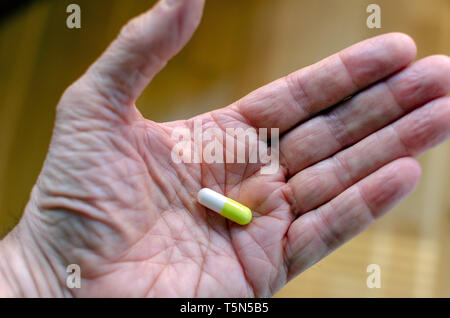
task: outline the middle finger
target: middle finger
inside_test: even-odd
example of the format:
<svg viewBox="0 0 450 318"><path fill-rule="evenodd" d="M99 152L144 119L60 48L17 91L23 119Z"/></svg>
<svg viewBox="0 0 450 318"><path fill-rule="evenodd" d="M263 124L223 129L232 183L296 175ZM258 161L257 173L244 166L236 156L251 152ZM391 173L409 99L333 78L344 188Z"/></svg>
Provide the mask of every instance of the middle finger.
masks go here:
<svg viewBox="0 0 450 318"><path fill-rule="evenodd" d="M280 141L280 159L288 171L289 178L301 170L330 156L342 149L358 141L416 108L432 100L446 95L450 89L450 80L448 76L450 69L450 59L445 56L432 56L421 60L397 74L363 91L351 99L337 106L329 112L315 117L285 134Z"/></svg>

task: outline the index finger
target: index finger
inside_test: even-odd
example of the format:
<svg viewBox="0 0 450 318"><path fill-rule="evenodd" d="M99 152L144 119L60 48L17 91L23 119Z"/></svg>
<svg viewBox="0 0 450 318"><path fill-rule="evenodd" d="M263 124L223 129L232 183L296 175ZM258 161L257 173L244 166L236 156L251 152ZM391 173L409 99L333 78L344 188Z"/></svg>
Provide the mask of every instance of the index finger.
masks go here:
<svg viewBox="0 0 450 318"><path fill-rule="evenodd" d="M317 63L290 74L256 90L230 106L245 118L253 126L257 128L279 128L281 133L285 132L300 122L354 94L360 90L405 67L413 60L416 54L416 47L414 41L407 35L400 33L389 33L360 42L341 51Z"/></svg>

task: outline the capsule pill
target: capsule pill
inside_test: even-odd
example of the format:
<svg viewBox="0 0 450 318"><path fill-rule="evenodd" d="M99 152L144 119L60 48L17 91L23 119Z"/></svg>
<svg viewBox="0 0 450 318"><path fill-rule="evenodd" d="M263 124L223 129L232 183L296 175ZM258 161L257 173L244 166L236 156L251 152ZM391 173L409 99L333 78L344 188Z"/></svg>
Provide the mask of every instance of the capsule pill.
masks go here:
<svg viewBox="0 0 450 318"><path fill-rule="evenodd" d="M230 220L241 225L245 225L249 223L252 218L252 214L251 210L247 207L208 188L203 188L198 192L197 199L200 204L212 210Z"/></svg>

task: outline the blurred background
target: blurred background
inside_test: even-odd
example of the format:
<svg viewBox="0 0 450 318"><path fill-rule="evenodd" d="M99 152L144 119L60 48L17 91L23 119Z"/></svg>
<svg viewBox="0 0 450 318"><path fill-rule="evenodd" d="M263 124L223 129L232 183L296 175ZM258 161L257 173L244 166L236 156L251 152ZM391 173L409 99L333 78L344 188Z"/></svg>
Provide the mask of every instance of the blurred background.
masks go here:
<svg viewBox="0 0 450 318"><path fill-rule="evenodd" d="M437 53L450 55L450 0L383 0L207 0L202 23L190 43L154 80L136 104L147 118L157 121L168 121L187 117L227 105L263 84L321 59L356 42L381 33L400 31L410 34L418 44L418 58ZM138 0L2 0L0 7L0 236L5 235L18 221L40 170L49 144L57 102L64 89L84 72L115 36L126 21L150 7L156 1ZM418 188L407 200L359 236L285 286L275 297L450 297L450 143L448 142L419 158L423 169L423 177ZM66 24L66 8L71 2L81 6L81 29L67 29ZM370 29L366 27L367 7L371 2L381 6L381 29ZM368 265L373 263L381 266L381 288L369 289L366 284Z"/></svg>

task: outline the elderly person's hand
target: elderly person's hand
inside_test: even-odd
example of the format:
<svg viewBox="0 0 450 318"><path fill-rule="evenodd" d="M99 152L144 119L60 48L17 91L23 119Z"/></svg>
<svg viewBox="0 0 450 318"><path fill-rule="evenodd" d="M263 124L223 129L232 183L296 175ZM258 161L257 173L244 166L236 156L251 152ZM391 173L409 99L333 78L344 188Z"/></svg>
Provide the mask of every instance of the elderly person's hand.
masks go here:
<svg viewBox="0 0 450 318"><path fill-rule="evenodd" d="M361 42L321 61L268 84L229 106L189 119L161 124L142 117L135 105L136 99L151 80L191 37L201 18L203 0L161 0L153 9L134 19L124 27L119 36L83 76L67 89L60 101L51 145L43 168L20 223L0 244L0 294L14 296L217 296L236 297L271 296L291 279L361 231L410 193L419 181L421 168L413 157L448 139L450 132L450 61L447 56L427 57L409 66L416 53L415 43L404 34L387 34ZM175 128L193 129L194 119L202 120L203 126L217 128L224 136L226 128L279 128L280 169L274 174L261 174L262 163L177 163L172 160L171 152L175 143L171 135ZM254 211L253 221L245 226L237 225L199 205L196 200L197 192L204 187L211 188L246 205ZM78 263L82 273L81 289L69 289L66 285L66 266Z"/></svg>

